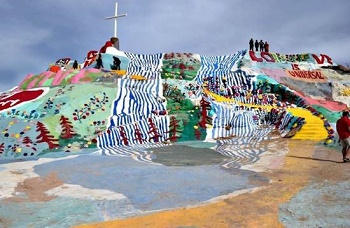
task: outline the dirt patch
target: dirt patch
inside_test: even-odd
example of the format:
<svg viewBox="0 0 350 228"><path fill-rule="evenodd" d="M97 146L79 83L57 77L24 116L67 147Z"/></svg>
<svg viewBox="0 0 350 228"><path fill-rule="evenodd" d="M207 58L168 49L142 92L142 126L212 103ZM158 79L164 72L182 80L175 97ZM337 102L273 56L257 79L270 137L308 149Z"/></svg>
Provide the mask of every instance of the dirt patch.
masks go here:
<svg viewBox="0 0 350 228"><path fill-rule="evenodd" d="M28 202L26 201L35 202L44 202L49 201L57 197L55 196L50 196L45 193L45 192L49 190L57 187L63 185L63 181L59 180L56 173L51 173L46 176L27 179L17 185L14 196L5 200L5 201L10 202Z"/></svg>

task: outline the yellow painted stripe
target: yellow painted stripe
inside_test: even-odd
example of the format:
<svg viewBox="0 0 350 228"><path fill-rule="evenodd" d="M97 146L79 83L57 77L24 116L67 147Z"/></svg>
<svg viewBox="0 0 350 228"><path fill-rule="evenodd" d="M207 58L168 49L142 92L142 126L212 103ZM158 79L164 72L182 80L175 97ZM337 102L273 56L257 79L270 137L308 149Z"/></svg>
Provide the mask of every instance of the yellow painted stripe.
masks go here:
<svg viewBox="0 0 350 228"><path fill-rule="evenodd" d="M328 133L324 126L324 122L318 117L312 114L309 110L300 108L289 108L288 111L290 112L295 116L305 118L306 123L303 126L300 131L296 133L296 134L292 139L314 140L319 141L327 139Z"/></svg>

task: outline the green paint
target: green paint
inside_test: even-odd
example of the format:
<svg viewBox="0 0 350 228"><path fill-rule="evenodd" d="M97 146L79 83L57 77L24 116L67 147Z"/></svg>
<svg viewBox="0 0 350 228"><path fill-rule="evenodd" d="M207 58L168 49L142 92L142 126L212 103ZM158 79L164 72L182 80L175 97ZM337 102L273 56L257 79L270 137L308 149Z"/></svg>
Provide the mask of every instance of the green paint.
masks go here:
<svg viewBox="0 0 350 228"><path fill-rule="evenodd" d="M337 112L331 111L321 106L315 105L311 106L316 109L319 113L323 113L322 114L329 122L334 123L341 117L342 113L343 112Z"/></svg>
<svg viewBox="0 0 350 228"><path fill-rule="evenodd" d="M27 89L29 84L38 77L38 75L34 75L32 76L28 79L21 85L20 89L24 89L23 90Z"/></svg>
<svg viewBox="0 0 350 228"><path fill-rule="evenodd" d="M169 53L164 55L162 71L162 78L165 79L173 79L192 80L194 79L200 67L200 61L197 59L193 58L192 54L182 53Z"/></svg>
<svg viewBox="0 0 350 228"><path fill-rule="evenodd" d="M45 75L38 75L37 79L38 77L38 79L35 83L33 87L37 88L35 87L41 87L39 85L41 81L45 78Z"/></svg>

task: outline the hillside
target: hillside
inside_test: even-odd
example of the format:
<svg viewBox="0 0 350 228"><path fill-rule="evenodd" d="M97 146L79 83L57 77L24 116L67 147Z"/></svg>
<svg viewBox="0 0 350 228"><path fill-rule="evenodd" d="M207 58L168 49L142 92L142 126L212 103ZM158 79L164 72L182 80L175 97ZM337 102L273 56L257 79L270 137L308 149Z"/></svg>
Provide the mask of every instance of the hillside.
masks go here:
<svg viewBox="0 0 350 228"><path fill-rule="evenodd" d="M274 139L280 137L295 139L310 139L330 145L337 140L332 126L342 110L346 109L349 104L349 73L336 71L337 66L327 54L286 54L249 51L245 50L222 56L211 56L188 53L135 54L119 51L113 47L107 47L106 53L102 53L103 69L95 69L98 51L93 50L88 52L84 63L79 63L79 69L72 69L73 61L69 58L59 59L43 73L27 75L17 87L0 95L0 147L1 159L34 157L49 153L78 152L91 148L98 150L100 154L130 156L137 160L151 162L153 158L147 148L167 146L172 143L201 142L211 142L217 145L229 144L234 141L240 144L253 140L258 141ZM120 70L112 70L114 55L121 59ZM237 156L234 151L225 155Z"/></svg>

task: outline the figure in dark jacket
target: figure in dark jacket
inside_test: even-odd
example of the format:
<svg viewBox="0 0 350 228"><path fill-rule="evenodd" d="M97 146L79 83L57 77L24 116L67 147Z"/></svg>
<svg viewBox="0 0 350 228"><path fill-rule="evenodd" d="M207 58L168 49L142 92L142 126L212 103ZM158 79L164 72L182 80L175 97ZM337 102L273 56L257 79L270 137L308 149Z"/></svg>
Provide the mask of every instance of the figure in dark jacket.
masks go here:
<svg viewBox="0 0 350 228"><path fill-rule="evenodd" d="M73 64L73 69L78 69L78 63L76 59Z"/></svg>
<svg viewBox="0 0 350 228"><path fill-rule="evenodd" d="M257 39L255 42L255 47L256 51L259 51L259 43Z"/></svg>
<svg viewBox="0 0 350 228"><path fill-rule="evenodd" d="M254 51L254 41L252 37L249 42L249 49L250 51Z"/></svg>
<svg viewBox="0 0 350 228"><path fill-rule="evenodd" d="M104 68L103 67L103 63L101 54L99 54L97 59L96 60L96 64L95 68L98 69Z"/></svg>
<svg viewBox="0 0 350 228"><path fill-rule="evenodd" d="M113 57L113 65L111 67L112 70L120 70L120 67L121 61L118 57L114 56Z"/></svg>
<svg viewBox="0 0 350 228"><path fill-rule="evenodd" d="M264 52L264 43L262 39L259 43L260 48L260 52Z"/></svg>

